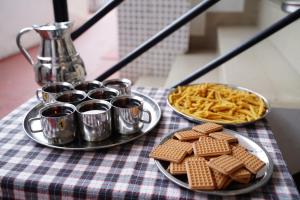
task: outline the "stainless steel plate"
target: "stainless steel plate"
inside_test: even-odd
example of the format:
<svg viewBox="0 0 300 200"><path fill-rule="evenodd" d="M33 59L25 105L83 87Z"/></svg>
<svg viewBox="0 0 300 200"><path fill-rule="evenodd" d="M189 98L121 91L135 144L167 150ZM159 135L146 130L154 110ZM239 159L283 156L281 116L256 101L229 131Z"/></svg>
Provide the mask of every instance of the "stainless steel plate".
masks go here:
<svg viewBox="0 0 300 200"><path fill-rule="evenodd" d="M167 103L176 113L185 118L191 121L199 123L200 122L213 122L224 125L232 125L241 126L245 125L250 124L259 120L265 117L270 111L270 105L268 101L265 97L260 94L246 88L238 86L227 84L221 84L231 88L249 92L254 94L261 98L264 102L266 107L266 110L264 114L259 118L255 120L247 122L239 123L226 123L215 120L201 119L193 117L178 110L170 104L169 99L170 98L168 98L171 93L174 92L175 88L171 90L167 96ZM191 84L194 85L199 85L197 84ZM216 83L219 84L221 83Z"/></svg>
<svg viewBox="0 0 300 200"><path fill-rule="evenodd" d="M79 138L77 138L71 143L64 145L60 145L62 146L50 144L44 136L42 132L32 133L29 128L28 119L39 116L39 111L43 104L39 104L30 110L27 114L23 122L23 126L27 136L39 144L47 146L53 148L68 150L92 150L112 147L126 143L134 140L148 133L156 126L159 121L161 117L161 110L158 104L151 98L135 91L132 91L132 94L141 97L144 101L144 108L149 111L150 111L152 119L149 124L144 124L141 131L132 135L124 136L114 133L107 139L103 141L99 142L87 142ZM32 123L32 130L39 130L41 127L40 123L37 121Z"/></svg>
<svg viewBox="0 0 300 200"><path fill-rule="evenodd" d="M230 134L234 136L239 140L239 144L246 148L250 152L255 155L264 162L267 164L257 173L255 180L252 180L251 183L247 184L232 183L227 189L223 190L206 191L204 190L191 190L193 191L205 194L209 194L226 196L243 194L248 193L266 184L272 175L273 169L273 162L270 156L266 150L259 144L255 142L251 139L245 136L243 136L236 132L225 128L225 132ZM155 160L155 163L159 170L171 181L180 186L190 190L187 179L187 175L179 175L174 176L167 171L169 163L165 161ZM184 129L177 130L170 134L168 136L161 140L160 144L163 144L167 140L171 138L176 132L190 129L192 128L182 128Z"/></svg>

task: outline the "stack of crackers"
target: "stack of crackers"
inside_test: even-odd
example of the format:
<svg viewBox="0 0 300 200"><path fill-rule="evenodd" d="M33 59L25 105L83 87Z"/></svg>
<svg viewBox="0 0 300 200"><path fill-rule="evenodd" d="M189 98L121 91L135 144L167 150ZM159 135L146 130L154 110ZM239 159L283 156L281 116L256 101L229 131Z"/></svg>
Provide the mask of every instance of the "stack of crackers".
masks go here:
<svg viewBox="0 0 300 200"><path fill-rule="evenodd" d="M150 155L151 158L170 162L169 168L169 172L174 175L187 175L188 182L191 189L204 190L218 190L227 188L231 183L233 181L243 184L246 184L250 182L258 171L266 164L257 157L249 152L245 148L238 144L237 138L223 131L223 126L213 123L206 123L194 127L190 130L176 132L172 138L154 148Z"/></svg>

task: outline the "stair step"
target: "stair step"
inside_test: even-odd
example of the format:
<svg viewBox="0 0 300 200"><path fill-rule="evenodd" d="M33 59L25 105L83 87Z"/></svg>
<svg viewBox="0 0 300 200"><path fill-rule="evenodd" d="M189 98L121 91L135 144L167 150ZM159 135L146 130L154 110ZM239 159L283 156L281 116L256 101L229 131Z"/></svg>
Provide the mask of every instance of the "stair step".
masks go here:
<svg viewBox="0 0 300 200"><path fill-rule="evenodd" d="M217 56L216 52L208 51L197 51L199 52L194 52L178 56L175 60L172 66L168 76L165 83L165 87L170 87L182 80L195 71L199 68L205 65L215 58ZM216 69L201 77L193 82L194 83L205 82L221 82L218 69Z"/></svg>
<svg viewBox="0 0 300 200"><path fill-rule="evenodd" d="M227 83L238 85L254 90L266 97L270 101L272 106L281 107L287 107L291 108L300 106L300 90L296 89L300 87L300 76L297 72L274 46L270 40L267 39L262 42L242 53L233 59L222 65L221 70L224 80ZM220 54L223 54L236 47L254 35L259 31L256 27L218 27L218 38Z"/></svg>

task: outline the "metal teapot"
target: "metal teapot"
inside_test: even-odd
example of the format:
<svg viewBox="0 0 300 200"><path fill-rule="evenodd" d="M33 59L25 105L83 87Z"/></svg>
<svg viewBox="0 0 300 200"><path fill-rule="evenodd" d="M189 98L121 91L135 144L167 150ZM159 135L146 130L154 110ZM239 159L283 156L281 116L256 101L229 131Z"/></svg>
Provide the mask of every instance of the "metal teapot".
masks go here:
<svg viewBox="0 0 300 200"><path fill-rule="evenodd" d="M73 83L81 81L84 81L86 75L86 71L82 60L79 55L76 51L70 36L72 26L72 22L61 22L57 23L43 25L34 25L30 27L22 29L18 34L16 40L18 46L21 52L34 68L36 82L41 86L47 83L52 82L68 82ZM38 57L36 63L29 54L26 50L21 44L21 36L26 33L33 30L36 31L41 37L41 43Z"/></svg>

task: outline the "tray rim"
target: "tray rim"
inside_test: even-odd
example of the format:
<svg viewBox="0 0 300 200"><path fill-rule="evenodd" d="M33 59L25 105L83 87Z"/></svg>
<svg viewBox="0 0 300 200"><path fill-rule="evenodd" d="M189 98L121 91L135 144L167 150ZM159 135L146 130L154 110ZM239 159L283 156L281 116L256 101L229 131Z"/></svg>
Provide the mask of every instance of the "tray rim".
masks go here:
<svg viewBox="0 0 300 200"><path fill-rule="evenodd" d="M193 190L188 187L188 184L178 179L168 172L161 164L159 160L154 159L154 161L157 167L162 174L163 174L171 181L175 184L180 186L181 187L197 193L213 195L224 196L229 196L245 194L253 191L263 186L269 181L272 176L274 167L274 164L272 159L270 155L264 147L249 137L239 134L239 132L224 128L223 130L227 131L228 133L238 135L238 137L247 138L245 139L249 140L259 146L263 152L264 152L268 159L269 164L267 169L264 176L259 182L254 185L251 185L248 187L236 190L226 190L228 191L217 190L211 191L207 190ZM177 132L191 129L193 127L186 127L184 128L180 128L176 130L173 131L162 139L161 140L158 145L162 144L165 141L170 138Z"/></svg>
<svg viewBox="0 0 300 200"><path fill-rule="evenodd" d="M78 148L74 147L61 146L49 144L43 142L32 136L32 132L31 134L27 131L25 123L26 123L26 119L31 112L38 107L44 106L43 105L43 103L39 103L33 107L28 111L23 119L23 121L22 125L26 135L32 140L37 143L41 145L56 149L66 150L85 151L90 151L100 149L104 149L113 147L121 145L135 140L145 135L153 130L158 124L162 116L162 112L160 107L156 101L152 98L149 96L135 90L131 90L132 95L136 95L142 97L145 102L145 98L149 100L152 104L154 104L158 111L158 117L156 121L149 130L142 133L125 141L113 144L101 146L81 147Z"/></svg>
<svg viewBox="0 0 300 200"><path fill-rule="evenodd" d="M247 122L237 123L228 123L220 122L216 120L209 120L201 119L197 119L194 117L188 115L178 110L170 104L169 99L170 94L177 88L173 88L168 92L167 97L167 103L170 108L176 113L184 118L185 118L190 121L198 123L209 122L211 122L223 125L230 125L239 126L248 125L260 120L266 117L271 111L271 107L269 101L262 95L254 91L244 87L235 85L233 84L228 84L209 82L204 82L202 83L198 83L186 85L183 85L183 87L188 86L198 85L206 83L209 83L222 85L243 91L246 91L254 94L261 98L264 102L266 106L266 112L259 118L255 120Z"/></svg>

